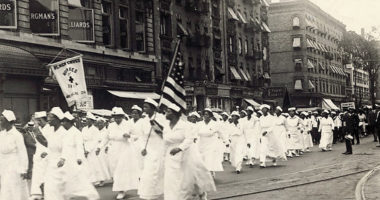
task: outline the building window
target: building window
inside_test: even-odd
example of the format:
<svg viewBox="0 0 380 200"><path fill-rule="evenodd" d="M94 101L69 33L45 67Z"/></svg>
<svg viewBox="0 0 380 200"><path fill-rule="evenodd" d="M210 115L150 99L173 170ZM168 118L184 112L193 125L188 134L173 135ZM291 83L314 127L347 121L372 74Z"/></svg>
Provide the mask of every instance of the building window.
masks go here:
<svg viewBox="0 0 380 200"><path fill-rule="evenodd" d="M295 70L298 71L302 71L302 66L303 62L302 59L294 59L295 66Z"/></svg>
<svg viewBox="0 0 380 200"><path fill-rule="evenodd" d="M160 34L166 36L170 37L171 35L171 22L170 15L164 14L166 13L161 13L160 20Z"/></svg>
<svg viewBox="0 0 380 200"><path fill-rule="evenodd" d="M238 52L241 56L242 54L242 40L243 39L239 38L238 43Z"/></svg>
<svg viewBox="0 0 380 200"><path fill-rule="evenodd" d="M294 38L293 39L293 48L298 48L296 49L301 48L301 38L300 37L296 37Z"/></svg>
<svg viewBox="0 0 380 200"><path fill-rule="evenodd" d="M298 17L294 17L293 20L293 28L299 28L300 26L300 19Z"/></svg>
<svg viewBox="0 0 380 200"><path fill-rule="evenodd" d="M247 55L248 55L248 40L245 40L244 43L244 54Z"/></svg>
<svg viewBox="0 0 380 200"><path fill-rule="evenodd" d="M103 40L103 44L106 45L112 45L113 41L113 36L112 38L113 30L113 25L112 10L113 12L112 6L112 2L104 0L103 0L101 5L102 11L102 18Z"/></svg>
<svg viewBox="0 0 380 200"><path fill-rule="evenodd" d="M144 2L136 2L135 19L135 30L136 50L140 52L145 52L145 22L146 20L144 10L144 6L141 4Z"/></svg>
<svg viewBox="0 0 380 200"><path fill-rule="evenodd" d="M233 39L230 35L229 40L229 52L232 53L233 53Z"/></svg>
<svg viewBox="0 0 380 200"><path fill-rule="evenodd" d="M130 47L129 44L129 29L130 31L129 24L129 10L126 4L120 4L119 9L119 14L120 32L120 47L124 49L128 49Z"/></svg>

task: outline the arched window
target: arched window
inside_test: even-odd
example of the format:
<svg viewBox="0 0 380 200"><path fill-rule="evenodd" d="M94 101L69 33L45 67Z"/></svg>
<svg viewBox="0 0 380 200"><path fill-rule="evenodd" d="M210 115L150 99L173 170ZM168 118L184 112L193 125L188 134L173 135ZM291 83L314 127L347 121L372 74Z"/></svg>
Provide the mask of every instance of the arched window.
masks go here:
<svg viewBox="0 0 380 200"><path fill-rule="evenodd" d="M298 17L294 17L293 20L293 27L300 27L300 19Z"/></svg>

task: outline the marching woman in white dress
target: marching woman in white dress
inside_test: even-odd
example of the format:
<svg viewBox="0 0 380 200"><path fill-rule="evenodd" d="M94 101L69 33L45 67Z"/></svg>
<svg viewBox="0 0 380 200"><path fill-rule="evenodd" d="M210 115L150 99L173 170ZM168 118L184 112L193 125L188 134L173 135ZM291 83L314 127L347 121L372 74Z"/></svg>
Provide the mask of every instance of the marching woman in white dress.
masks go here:
<svg viewBox="0 0 380 200"><path fill-rule="evenodd" d="M254 153L254 144L258 144L257 143L255 135L255 124L257 121L258 120L255 113L254 114L254 109L252 106L248 106L247 109L247 114L243 130L244 131L244 135L246 139L247 147L247 157L248 155L247 163L245 163L251 167L253 167L255 158Z"/></svg>
<svg viewBox="0 0 380 200"><path fill-rule="evenodd" d="M138 162L136 159L136 154L135 150L132 145L131 141L130 128L132 126L123 119L125 115L124 111L120 108L114 108L113 111L113 115L115 122L109 125L109 138L111 141L111 145L109 150L111 162L116 162L116 164L113 169L114 169L113 178L114 182L113 184L112 191L118 192L116 199L124 199L128 190L137 190L138 186L139 172L138 166Z"/></svg>
<svg viewBox="0 0 380 200"><path fill-rule="evenodd" d="M288 145L289 152L288 156L291 157L294 155L299 158L299 153L303 146L302 142L303 138L301 133L300 130L302 126L301 122L298 116L295 115L295 108L290 108L288 110L289 112L289 116L286 121L286 128L288 133L289 143L289 147Z"/></svg>
<svg viewBox="0 0 380 200"><path fill-rule="evenodd" d="M303 124L304 124L304 130L303 134L304 142L304 151L309 152L310 152L312 147L313 147L312 136L311 138L312 123L311 118L310 118L308 113L307 112L303 112L304 117L305 116Z"/></svg>
<svg viewBox="0 0 380 200"><path fill-rule="evenodd" d="M142 176L141 175L141 169L143 169L143 157L141 153L142 149L143 151L144 142L142 139L142 137L144 129L144 120L140 117L142 117L142 108L136 105L133 105L131 109L132 110L130 124L130 133L131 137L130 140L135 153L135 159L132 159L137 161L138 167L138 177Z"/></svg>
<svg viewBox="0 0 380 200"><path fill-rule="evenodd" d="M287 146L287 134L285 125L286 123L286 118L282 115L282 111L283 111L281 107L277 106L275 111L275 115L273 117L273 139L276 140L276 144L277 144L279 148L278 151L279 154L278 155L282 156L283 159L286 160Z"/></svg>
<svg viewBox="0 0 380 200"><path fill-rule="evenodd" d="M99 130L95 125L96 119L94 115L92 113L88 112L86 117L87 119L87 126L83 127L82 132L83 139L84 143L85 153L88 164L89 172L92 181L95 186L99 186L101 184L106 180L106 176L102 173L102 171L99 158L96 154L97 147L98 147L102 139Z"/></svg>
<svg viewBox="0 0 380 200"><path fill-rule="evenodd" d="M160 198L164 192L164 162L165 148L164 142L162 138L162 128L167 122L166 117L156 111L158 104L156 101L150 98L144 99L143 110L146 114L146 116L143 120L143 125L144 129L142 133L141 142L143 151L139 153L141 153L143 157L143 168L141 172L140 181L138 187L138 194L141 199L148 199L148 200Z"/></svg>
<svg viewBox="0 0 380 200"><path fill-rule="evenodd" d="M169 125L165 126L163 130L163 138L165 142L166 151L165 154L165 165L164 188L164 200L187 200L194 199L194 196L198 196L202 199L206 199L206 192L216 190L214 182L212 177L202 160L198 150L193 142L195 137L192 131L189 131L189 124L185 121L180 119L181 115L181 108L173 104L167 107L166 118L170 121Z"/></svg>
<svg viewBox="0 0 380 200"><path fill-rule="evenodd" d="M42 199L43 196L42 189L44 181L44 176L47 164L47 149L46 134L51 130L48 130L52 128L47 122L47 114L44 110L40 112L36 112L35 115L35 120L37 121L38 125L39 126L34 129L34 132L36 136L37 141L36 142L36 150L35 154L33 158L33 166L31 186L31 195L33 200L34 200ZM43 141L39 141L38 137L41 137Z"/></svg>
<svg viewBox="0 0 380 200"><path fill-rule="evenodd" d="M203 121L199 123L198 127L199 127L198 131L199 139L199 150L201 154L203 160L208 170L214 175L218 171L223 171L222 160L223 155L220 151L220 147L222 142L218 137L219 134L218 129L219 131L217 122L211 119L214 116L210 108L205 108L203 116Z"/></svg>
<svg viewBox="0 0 380 200"><path fill-rule="evenodd" d="M27 153L22 134L16 129L14 125L16 118L13 111L8 110L4 110L0 116L0 126L3 129L0 133L0 175L1 179L0 198L2 200L28 200L29 194L26 178L27 177L28 161Z"/></svg>
<svg viewBox="0 0 380 200"><path fill-rule="evenodd" d="M241 124L240 125L239 120L240 114L236 111L235 111L231 113L232 123L230 127L230 133L231 143L230 147L231 149L231 153L230 157L232 166L235 167L237 175L238 174L240 174L242 168L242 164L244 157L246 153L246 141L243 134L243 128Z"/></svg>
<svg viewBox="0 0 380 200"><path fill-rule="evenodd" d="M107 127L106 129L107 122L105 118L101 117L97 118L97 127L99 130L101 141L98 146L97 151L96 149L96 154L98 158L100 163L100 167L102 175L104 181L109 180L112 178L110 171L108 160L108 155L106 152L106 147L100 145L104 142L103 141L107 141L108 135L109 133ZM105 182L101 181L98 186L101 187L105 184L103 183Z"/></svg>
<svg viewBox="0 0 380 200"><path fill-rule="evenodd" d="M48 148L47 165L45 174L44 187L44 200L64 200L63 193L64 187L62 178L63 170L56 165L61 160L63 134L63 127L61 127L61 120L63 119L64 115L62 111L59 107L53 107L48 115L48 122L51 127L50 131L46 133L46 139L48 143Z"/></svg>
<svg viewBox="0 0 380 200"><path fill-rule="evenodd" d="M57 164L58 168L62 168L62 182L64 187L63 192L64 199L70 199L81 198L89 200L99 200L100 198L98 193L92 183L90 178L86 172L89 170L87 165L83 165L83 161L85 160L85 156L83 144L83 139L80 131L74 126L74 122L75 118L67 111L64 115L62 122L63 129L61 129L63 133L62 142L62 149L61 158Z"/></svg>
<svg viewBox="0 0 380 200"><path fill-rule="evenodd" d="M329 112L326 110L325 109L322 113L322 117L320 121L319 132L321 132L321 138L319 146L322 150L323 151L330 151L332 150L333 136L334 122L332 118L328 116Z"/></svg>
<svg viewBox="0 0 380 200"><path fill-rule="evenodd" d="M224 154L224 161L230 161L230 136L229 132L231 124L229 121L229 114L228 116L227 112L223 112L221 115L223 119L222 120L220 124L220 131L222 135L225 140Z"/></svg>

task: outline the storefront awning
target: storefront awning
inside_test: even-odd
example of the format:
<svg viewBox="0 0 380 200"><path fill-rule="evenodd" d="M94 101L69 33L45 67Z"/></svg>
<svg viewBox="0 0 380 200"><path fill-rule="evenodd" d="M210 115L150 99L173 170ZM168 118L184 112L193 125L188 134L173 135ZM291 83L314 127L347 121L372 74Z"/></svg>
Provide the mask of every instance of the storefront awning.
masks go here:
<svg viewBox="0 0 380 200"><path fill-rule="evenodd" d="M239 19L234 11L231 7L228 7L229 18L239 21Z"/></svg>
<svg viewBox="0 0 380 200"><path fill-rule="evenodd" d="M244 99L244 101L245 101L252 106L254 106L257 110L261 105L252 99Z"/></svg>
<svg viewBox="0 0 380 200"><path fill-rule="evenodd" d="M3 45L0 44L0 73L15 73L20 74L37 75L48 74L48 71L38 58L37 58L31 53L25 50L13 46ZM28 68L28 71L23 70Z"/></svg>
<svg viewBox="0 0 380 200"><path fill-rule="evenodd" d="M265 72L264 75L264 79L270 79L270 77L269 73Z"/></svg>
<svg viewBox="0 0 380 200"><path fill-rule="evenodd" d="M239 70L241 76L241 78L242 76L245 81L249 81L249 80L245 72L241 67Z"/></svg>
<svg viewBox="0 0 380 200"><path fill-rule="evenodd" d="M315 46L311 44L313 43L308 39L306 39L307 44L307 48L315 48Z"/></svg>
<svg viewBox="0 0 380 200"><path fill-rule="evenodd" d="M309 80L309 89L315 89L315 87L313 83Z"/></svg>
<svg viewBox="0 0 380 200"><path fill-rule="evenodd" d="M323 69L324 70L325 70L325 66L320 62L319 63L319 67Z"/></svg>
<svg viewBox="0 0 380 200"><path fill-rule="evenodd" d="M252 80L251 75L247 69L244 70L246 74L249 81L251 81Z"/></svg>
<svg viewBox="0 0 380 200"><path fill-rule="evenodd" d="M335 105L332 101L331 99L323 99L322 104L322 109L331 110L340 110L340 108Z"/></svg>
<svg viewBox="0 0 380 200"><path fill-rule="evenodd" d="M145 99L147 98L158 99L161 97L157 94L152 92L138 92L126 91L122 91L106 90L113 95L117 96L118 97L124 98L137 99Z"/></svg>
<svg viewBox="0 0 380 200"><path fill-rule="evenodd" d="M230 69L232 75L232 79L238 80L242 80L242 79L237 71L237 69L236 68L231 66Z"/></svg>
<svg viewBox="0 0 380 200"><path fill-rule="evenodd" d="M247 21L241 13L240 11L237 11L238 16L243 23L246 24L247 22Z"/></svg>
<svg viewBox="0 0 380 200"><path fill-rule="evenodd" d="M262 22L263 28L264 26L264 31L268 33L271 33L271 31L268 26L265 22Z"/></svg>
<svg viewBox="0 0 380 200"><path fill-rule="evenodd" d="M296 80L295 83L294 89L297 90L303 90L302 83L302 81L300 80Z"/></svg>
<svg viewBox="0 0 380 200"><path fill-rule="evenodd" d="M311 60L309 58L308 60L308 64L307 62L308 69L314 69L315 68Z"/></svg>
<svg viewBox="0 0 380 200"><path fill-rule="evenodd" d="M190 34L188 32L181 23L178 22L177 25L181 31L185 36L188 36Z"/></svg>
<svg viewBox="0 0 380 200"><path fill-rule="evenodd" d="M68 5L74 7L78 7L79 8L83 7L80 0L68 0Z"/></svg>

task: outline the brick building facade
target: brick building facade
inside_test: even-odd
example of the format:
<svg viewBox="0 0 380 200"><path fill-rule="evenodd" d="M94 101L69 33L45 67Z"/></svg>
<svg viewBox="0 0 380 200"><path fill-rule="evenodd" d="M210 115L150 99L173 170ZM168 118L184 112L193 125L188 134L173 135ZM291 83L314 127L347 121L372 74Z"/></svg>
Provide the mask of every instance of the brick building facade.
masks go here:
<svg viewBox="0 0 380 200"><path fill-rule="evenodd" d="M289 92L292 105L302 107L319 107L324 99L329 99L336 103L345 102L346 92L346 86L347 74L343 65L342 52L338 47L339 42L342 38L345 29L345 25L326 13L313 3L307 0L295 0L293 1L282 1L271 4L269 12L269 26L272 31L270 39L271 52L270 50L271 60L272 86L285 86Z"/></svg>

